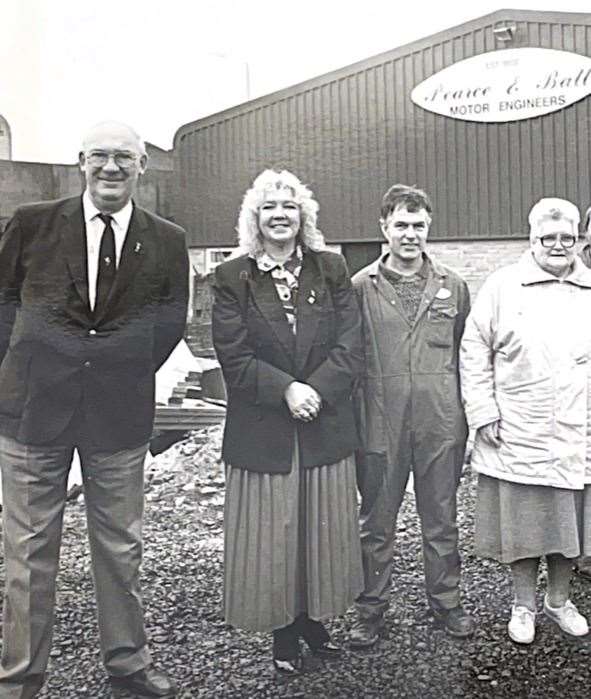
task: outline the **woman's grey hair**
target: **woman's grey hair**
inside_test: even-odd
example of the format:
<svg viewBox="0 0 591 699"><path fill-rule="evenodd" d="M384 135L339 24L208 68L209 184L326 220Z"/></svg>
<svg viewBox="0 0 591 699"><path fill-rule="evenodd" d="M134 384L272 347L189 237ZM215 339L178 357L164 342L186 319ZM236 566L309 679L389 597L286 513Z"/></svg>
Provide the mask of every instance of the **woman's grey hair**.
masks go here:
<svg viewBox="0 0 591 699"><path fill-rule="evenodd" d="M580 220L580 214L578 208L571 201L553 197L540 199L532 208L529 213L528 220L530 227L530 242L534 242L538 235L538 229L541 222L546 219L560 220L563 219L570 223L575 237L578 235L578 227Z"/></svg>
<svg viewBox="0 0 591 699"><path fill-rule="evenodd" d="M258 223L258 213L267 193L274 191L285 189L289 190L300 209L301 223L298 240L302 247L317 251L323 250L325 246L324 235L317 229L317 216L319 207L310 189L303 184L295 175L286 170L267 169L257 176L244 196L239 215L237 229L240 252L255 257L263 252L263 240Z"/></svg>

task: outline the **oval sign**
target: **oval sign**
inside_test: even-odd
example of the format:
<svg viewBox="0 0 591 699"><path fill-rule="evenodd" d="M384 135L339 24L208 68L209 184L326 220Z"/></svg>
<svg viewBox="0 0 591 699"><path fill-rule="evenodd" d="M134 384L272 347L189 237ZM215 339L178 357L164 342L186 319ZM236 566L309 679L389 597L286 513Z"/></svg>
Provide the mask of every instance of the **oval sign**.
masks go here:
<svg viewBox="0 0 591 699"><path fill-rule="evenodd" d="M456 119L481 122L509 122L544 115L561 109L580 100L591 93L591 58L574 53L560 50L528 47L492 51L462 60L442 70L423 81L412 90L411 98L414 103L426 110Z"/></svg>

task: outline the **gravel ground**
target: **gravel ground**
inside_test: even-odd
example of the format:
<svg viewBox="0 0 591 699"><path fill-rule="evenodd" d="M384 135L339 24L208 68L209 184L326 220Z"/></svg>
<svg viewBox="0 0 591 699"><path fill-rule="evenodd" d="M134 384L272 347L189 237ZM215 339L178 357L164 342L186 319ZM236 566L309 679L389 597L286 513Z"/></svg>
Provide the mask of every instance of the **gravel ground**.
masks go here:
<svg viewBox="0 0 591 699"><path fill-rule="evenodd" d="M244 633L226 626L221 615L223 478L219 462L220 428L209 428L158 456L147 470L145 552L142 580L148 630L155 662L178 680L181 699L196 697L396 697L420 698L481 697L583 698L591 696L591 640L571 641L540 615L536 641L531 647L517 647L506 635L507 614L512 596L505 568L474 557L471 539L473 528L473 478L466 473L459 492L459 516L464 567L463 584L465 605L478 619L478 631L470 641L455 641L433 627L424 599L419 528L412 495L406 497L399 518L399 532L390 610L387 616L388 635L374 648L360 653L347 650L342 659L325 663L306 654L306 674L288 682L277 680L270 666L270 637ZM105 699L112 696L100 663L91 577L82 499L69 503L66 511L54 639L48 681L41 697L48 699L83 697ZM591 617L591 584L575 579L571 596L581 611ZM344 644L353 616L352 612L329 622L334 641ZM540 609L546 573L541 572L539 600Z"/></svg>

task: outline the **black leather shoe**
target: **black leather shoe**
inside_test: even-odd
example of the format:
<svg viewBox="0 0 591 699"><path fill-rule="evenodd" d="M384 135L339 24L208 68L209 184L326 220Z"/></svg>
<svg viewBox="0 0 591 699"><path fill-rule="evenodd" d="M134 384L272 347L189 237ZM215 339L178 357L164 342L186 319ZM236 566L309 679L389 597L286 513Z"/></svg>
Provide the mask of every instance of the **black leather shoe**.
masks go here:
<svg viewBox="0 0 591 699"><path fill-rule="evenodd" d="M311 652L316 656L324 658L336 658L341 656L343 652L342 648L334 644L329 640L319 646L311 647Z"/></svg>
<svg viewBox="0 0 591 699"><path fill-rule="evenodd" d="M384 630L385 626L385 622L382 615L366 618L358 617L353 624L349 636L349 642L352 649L364 649L369 648L375 644L379 639L380 635Z"/></svg>
<svg viewBox="0 0 591 699"><path fill-rule="evenodd" d="M450 635L457 638L467 638L473 634L476 626L473 618L465 611L461 605L450 609L446 609L432 610L437 624L443 627L446 632Z"/></svg>
<svg viewBox="0 0 591 699"><path fill-rule="evenodd" d="M294 677L301 674L303 670L303 659L301 655L299 655L295 658L289 659L281 659L273 658L273 666L278 675L286 677Z"/></svg>
<svg viewBox="0 0 591 699"><path fill-rule="evenodd" d="M132 674L123 676L110 676L110 680L111 686L115 689L120 689L134 694L138 697L149 699L155 698L168 699L176 696L178 690L172 681L163 673L157 670L153 666L149 666Z"/></svg>

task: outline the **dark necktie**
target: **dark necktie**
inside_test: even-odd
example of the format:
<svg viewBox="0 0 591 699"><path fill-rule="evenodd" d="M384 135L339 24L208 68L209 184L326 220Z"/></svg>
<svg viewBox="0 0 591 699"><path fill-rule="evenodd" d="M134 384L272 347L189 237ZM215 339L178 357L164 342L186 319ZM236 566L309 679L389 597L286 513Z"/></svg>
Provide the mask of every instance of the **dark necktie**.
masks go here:
<svg viewBox="0 0 591 699"><path fill-rule="evenodd" d="M95 304L95 314L104 310L112 287L116 276L116 267L115 244L114 234L112 226L112 217L104 214L99 214L98 217L106 224L102 235L99 254L99 259L97 281L97 290Z"/></svg>

